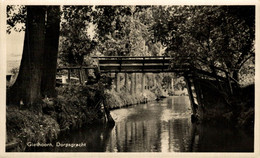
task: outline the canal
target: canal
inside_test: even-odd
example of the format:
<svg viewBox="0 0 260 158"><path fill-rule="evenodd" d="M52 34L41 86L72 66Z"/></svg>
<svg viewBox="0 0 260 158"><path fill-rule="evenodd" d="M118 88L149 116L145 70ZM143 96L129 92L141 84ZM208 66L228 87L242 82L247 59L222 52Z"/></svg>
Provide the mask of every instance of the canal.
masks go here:
<svg viewBox="0 0 260 158"><path fill-rule="evenodd" d="M116 123L112 129L103 126L87 127L78 131L73 131L69 133L61 134L57 142L52 143L54 147L29 147L28 151L66 152L150 152L253 152L254 138L245 131L226 126L194 124L190 122L191 110L188 96L173 97L169 97L157 102L157 101L150 102L146 104L135 105L130 107L117 109L110 112ZM73 145L78 144L83 146L73 147Z"/></svg>

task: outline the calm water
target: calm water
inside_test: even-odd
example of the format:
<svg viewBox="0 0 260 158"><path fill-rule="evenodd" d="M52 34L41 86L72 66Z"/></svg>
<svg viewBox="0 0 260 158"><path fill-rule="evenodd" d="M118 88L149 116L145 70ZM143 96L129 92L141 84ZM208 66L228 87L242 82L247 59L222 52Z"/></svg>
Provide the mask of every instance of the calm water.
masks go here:
<svg viewBox="0 0 260 158"><path fill-rule="evenodd" d="M184 96L180 97L170 97L158 102L154 102L111 111L111 114L115 120L116 124L112 129L104 127L98 126L80 130L61 135L58 142L63 143L85 143L84 147L55 147L56 143L53 143L54 147L34 148L28 149L31 151L50 151L63 152L67 151L76 152L145 152L198 152L202 151L211 152L231 152L237 151L242 152L244 151L249 152L253 152L253 137L246 134L244 131L235 129L228 127L222 127L191 124L190 119L191 111L188 97Z"/></svg>

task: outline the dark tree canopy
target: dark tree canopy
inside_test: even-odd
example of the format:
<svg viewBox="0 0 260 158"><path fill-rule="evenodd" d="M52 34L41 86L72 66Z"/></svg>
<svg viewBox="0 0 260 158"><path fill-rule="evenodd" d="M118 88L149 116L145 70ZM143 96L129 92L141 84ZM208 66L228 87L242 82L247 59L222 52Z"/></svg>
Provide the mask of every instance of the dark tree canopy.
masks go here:
<svg viewBox="0 0 260 158"><path fill-rule="evenodd" d="M24 31L25 29L26 15L26 11L27 11L25 6L18 6L12 5L8 5L7 8L7 33L9 33L10 34L12 29L14 29L16 31ZM16 26L19 25L21 26Z"/></svg>
<svg viewBox="0 0 260 158"><path fill-rule="evenodd" d="M191 63L197 68L209 71L216 71L214 69L221 69L229 72L233 74L234 79L238 80L237 74L239 70L247 60L254 58L254 42L255 38L254 29L255 24L254 20L255 14L255 6L184 6L180 7L170 6L161 6L153 10L155 22L152 26L152 29L154 37L153 41L160 41L167 49L168 54L174 57L177 56L193 56Z"/></svg>

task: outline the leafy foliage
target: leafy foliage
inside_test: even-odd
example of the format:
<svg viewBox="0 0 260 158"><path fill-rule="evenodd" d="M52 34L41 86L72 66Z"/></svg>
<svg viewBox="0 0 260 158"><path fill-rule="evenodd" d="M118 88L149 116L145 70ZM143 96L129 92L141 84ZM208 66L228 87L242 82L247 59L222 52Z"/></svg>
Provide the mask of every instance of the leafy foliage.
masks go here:
<svg viewBox="0 0 260 158"><path fill-rule="evenodd" d="M76 129L81 127L84 125L89 124L101 119L103 116L101 109L102 98L104 98L103 86L100 84L96 84L92 85L86 85L88 86L82 85L77 85L79 86L71 85L63 87L57 89L59 95L57 99L57 103L52 106L55 106L51 109L55 109L55 116L60 124L60 128L63 130Z"/></svg>
<svg viewBox="0 0 260 158"><path fill-rule="evenodd" d="M31 111L27 110L20 110L16 107L12 106L10 108L10 105L7 109L6 117L7 121L6 125L7 131L7 143L12 142L18 142L20 143L17 149L18 150L24 150L26 146L26 142L38 143L48 143L57 138L60 131L59 125L54 119L47 115L37 114Z"/></svg>
<svg viewBox="0 0 260 158"><path fill-rule="evenodd" d="M225 71L231 73L236 80L237 78L236 74L244 63L246 61L250 58L254 57L254 7L250 6L245 7L231 6L182 6L180 7L170 6L159 7L154 9L153 13L155 20L155 22L152 27L155 42L156 41L161 41L167 48L168 54L174 57L185 56L183 57L192 56L190 63L197 68L209 71L215 71L214 68L220 68ZM244 16L240 16L240 10L243 10L249 17L247 20Z"/></svg>
<svg viewBox="0 0 260 158"><path fill-rule="evenodd" d="M106 101L109 107L110 108L112 109L119 108L131 105L142 103L146 101L146 98L149 102L151 100L155 100L156 98L155 94L150 91L146 90L142 93L130 94L130 93L123 90L121 92L117 92L113 90L111 91L109 91L106 96Z"/></svg>
<svg viewBox="0 0 260 158"><path fill-rule="evenodd" d="M249 60L246 62L245 63L242 67L240 71L239 82L240 80L240 85L244 86L248 86L249 85L254 84L255 80L255 71L254 64L252 60L253 59Z"/></svg>
<svg viewBox="0 0 260 158"><path fill-rule="evenodd" d="M60 53L60 58L66 63L74 65L82 65L84 60L84 55L88 55L91 53L99 52L105 55L157 55L162 48L166 48L167 54L174 57L179 56L192 56L191 64L197 68L211 72L213 68L217 68L216 73L223 76L219 69L229 73L238 81L238 72L247 60L254 57L254 16L255 8L252 6L63 6ZM12 6L7 6L8 21L8 31L17 24L25 21L24 15L27 13L24 7ZM90 36L88 31L91 26L94 35Z"/></svg>
<svg viewBox="0 0 260 158"><path fill-rule="evenodd" d="M93 7L91 6L64 6L63 9L63 18L61 26L60 51L59 57L60 57L62 61L68 64L73 65L82 65L84 62L84 56L90 54L91 52L94 48L96 44L96 41L91 39L87 31L93 19L93 17L91 13Z"/></svg>
<svg viewBox="0 0 260 158"><path fill-rule="evenodd" d="M134 7L128 6L98 6L97 8L98 18L96 18L94 22L97 26L98 41L99 40L100 41L98 47L97 45L97 50L108 56L115 55L123 56L130 55L133 50L134 46L133 37L133 31L137 31L137 29L135 29L136 24L137 24L133 17ZM135 35L134 38L138 38L139 35L140 38L140 34L139 33L136 37Z"/></svg>
<svg viewBox="0 0 260 158"><path fill-rule="evenodd" d="M26 14L26 7L24 6L18 6L12 5L8 5L7 8L7 33L10 34L13 28L16 31L21 32L19 31L23 31L25 30Z"/></svg>

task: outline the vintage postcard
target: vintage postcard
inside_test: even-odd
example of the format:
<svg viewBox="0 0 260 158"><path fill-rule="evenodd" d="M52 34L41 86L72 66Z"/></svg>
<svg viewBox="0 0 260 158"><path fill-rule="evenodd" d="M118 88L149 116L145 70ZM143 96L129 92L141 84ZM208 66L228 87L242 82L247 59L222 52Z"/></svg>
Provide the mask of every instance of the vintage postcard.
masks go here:
<svg viewBox="0 0 260 158"><path fill-rule="evenodd" d="M136 156L155 157L259 157L259 101L258 97L259 63L258 59L259 43L259 1L176 1L62 1L18 1L6 0L1 2L1 115L1 153L1 157L41 156L50 157L128 157Z"/></svg>

